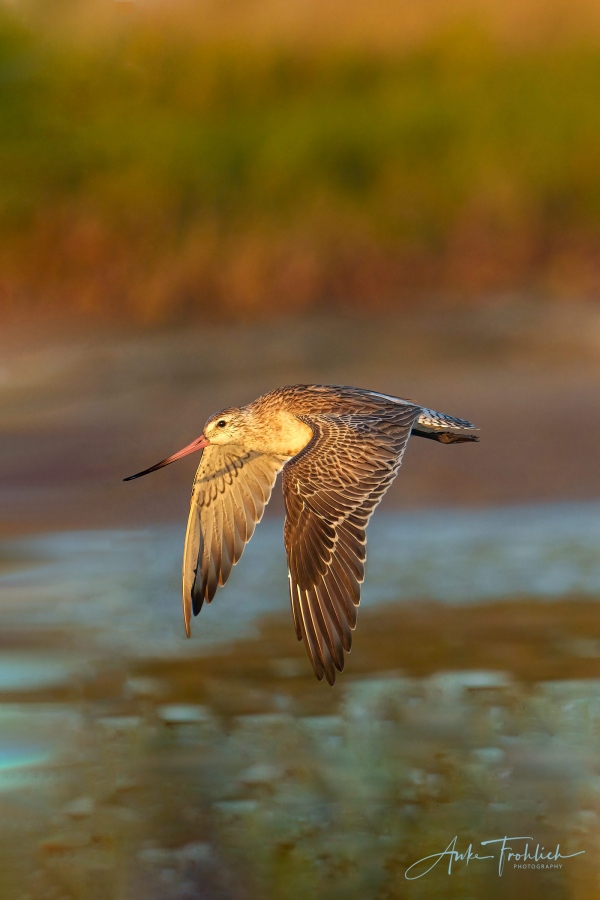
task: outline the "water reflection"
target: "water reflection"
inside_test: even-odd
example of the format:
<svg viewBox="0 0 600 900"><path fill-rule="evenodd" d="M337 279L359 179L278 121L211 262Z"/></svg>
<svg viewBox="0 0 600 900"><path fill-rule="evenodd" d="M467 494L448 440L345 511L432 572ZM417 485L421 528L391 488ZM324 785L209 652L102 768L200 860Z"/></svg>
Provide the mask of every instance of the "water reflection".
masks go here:
<svg viewBox="0 0 600 900"><path fill-rule="evenodd" d="M0 554L7 563L0 579L4 628L0 645L0 842L5 850L0 886L7 897L268 897L592 896L598 873L600 789L600 624L595 600L600 593L600 504L461 513L435 512L380 516L370 527L368 576L354 649L334 690L316 682L292 630L280 522L272 519L262 524L225 591L194 623L192 641L184 640L179 607L180 526L39 536L25 544L4 541ZM491 861L457 862L450 876L443 865L410 883L404 873L417 859L443 850L456 835L459 849L506 834L532 835L535 843L583 855L563 860L561 869L505 869L501 878Z"/></svg>

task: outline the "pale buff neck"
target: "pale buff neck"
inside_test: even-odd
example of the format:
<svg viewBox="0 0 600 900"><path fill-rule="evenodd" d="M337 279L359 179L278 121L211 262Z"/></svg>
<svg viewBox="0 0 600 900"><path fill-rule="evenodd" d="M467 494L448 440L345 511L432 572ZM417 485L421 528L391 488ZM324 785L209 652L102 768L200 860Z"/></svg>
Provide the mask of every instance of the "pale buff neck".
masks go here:
<svg viewBox="0 0 600 900"><path fill-rule="evenodd" d="M309 442L313 433L311 428L287 410L270 408L267 415L261 415L261 410L252 410L250 416L247 445L249 449L253 449L283 457L292 457L298 454Z"/></svg>

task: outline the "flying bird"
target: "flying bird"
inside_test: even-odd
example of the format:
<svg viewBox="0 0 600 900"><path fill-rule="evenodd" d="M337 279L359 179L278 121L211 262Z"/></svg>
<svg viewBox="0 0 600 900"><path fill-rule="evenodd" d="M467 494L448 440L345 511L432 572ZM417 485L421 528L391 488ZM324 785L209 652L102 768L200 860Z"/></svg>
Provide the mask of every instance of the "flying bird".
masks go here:
<svg viewBox="0 0 600 900"><path fill-rule="evenodd" d="M344 669L344 652L350 652L366 559L366 529L369 519L398 472L410 435L448 443L479 441L470 422L428 409L408 400L360 388L344 386L294 385L273 390L244 407L223 409L209 418L200 436L184 448L151 467L124 480L129 481L163 467L197 450L203 451L194 480L183 554L183 613L186 632L189 638L191 617L213 600L219 586L224 585L261 518L279 472L283 470L283 489L286 513L284 533L292 614L297 638L304 642L317 679L334 684L337 672Z"/></svg>

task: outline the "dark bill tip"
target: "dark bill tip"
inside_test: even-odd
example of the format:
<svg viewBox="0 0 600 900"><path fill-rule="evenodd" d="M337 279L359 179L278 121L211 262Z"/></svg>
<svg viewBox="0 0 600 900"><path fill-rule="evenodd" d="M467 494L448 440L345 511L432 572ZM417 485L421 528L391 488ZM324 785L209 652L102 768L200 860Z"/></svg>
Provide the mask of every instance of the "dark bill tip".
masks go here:
<svg viewBox="0 0 600 900"><path fill-rule="evenodd" d="M202 435L178 452L164 459L158 463L144 470L123 479L124 482L131 481L164 467L190 453L204 448L209 445L209 441Z"/></svg>

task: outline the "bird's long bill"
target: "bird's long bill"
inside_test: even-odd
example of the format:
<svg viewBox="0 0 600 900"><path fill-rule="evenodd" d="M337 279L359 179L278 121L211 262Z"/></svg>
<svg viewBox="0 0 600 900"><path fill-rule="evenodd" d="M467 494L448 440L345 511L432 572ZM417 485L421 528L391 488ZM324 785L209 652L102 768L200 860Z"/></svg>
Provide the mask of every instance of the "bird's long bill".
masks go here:
<svg viewBox="0 0 600 900"><path fill-rule="evenodd" d="M200 437L174 454L166 458L149 468L123 479L125 481L130 481L157 470L193 452L204 448L210 444L209 440L202 434Z"/></svg>

